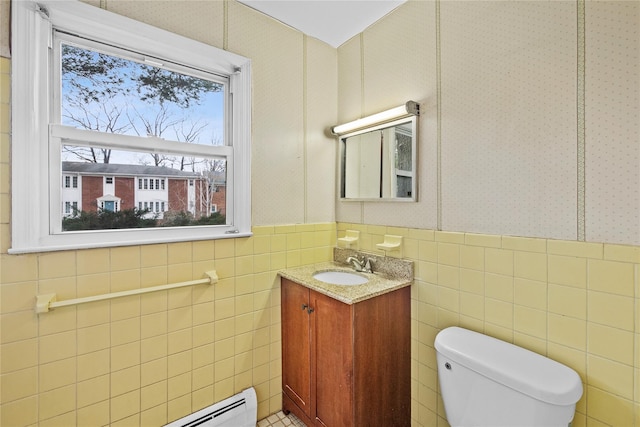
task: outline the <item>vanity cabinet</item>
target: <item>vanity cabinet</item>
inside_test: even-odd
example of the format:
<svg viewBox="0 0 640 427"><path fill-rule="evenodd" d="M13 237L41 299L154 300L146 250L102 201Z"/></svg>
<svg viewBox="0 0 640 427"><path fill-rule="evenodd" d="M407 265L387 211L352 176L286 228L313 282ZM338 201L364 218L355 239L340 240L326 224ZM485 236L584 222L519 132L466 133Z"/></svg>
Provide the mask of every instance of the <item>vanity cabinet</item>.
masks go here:
<svg viewBox="0 0 640 427"><path fill-rule="evenodd" d="M349 305L282 277L281 309L282 313L283 409L285 413L292 412L308 426L344 427L349 426L409 426L410 420L410 287L405 287Z"/></svg>

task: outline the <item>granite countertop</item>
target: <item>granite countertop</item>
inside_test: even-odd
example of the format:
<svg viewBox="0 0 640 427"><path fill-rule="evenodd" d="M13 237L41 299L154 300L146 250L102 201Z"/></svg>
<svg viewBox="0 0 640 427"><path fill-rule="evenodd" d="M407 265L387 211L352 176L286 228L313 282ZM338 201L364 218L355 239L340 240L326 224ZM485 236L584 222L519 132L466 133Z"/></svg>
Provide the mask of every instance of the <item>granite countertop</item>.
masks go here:
<svg viewBox="0 0 640 427"><path fill-rule="evenodd" d="M355 272L354 269L347 265L335 262L321 263L286 269L279 271L279 275L302 285L308 288L333 298L347 304L354 304L376 296L381 295L411 285L413 281L411 278L401 277L395 278L380 272L369 273L359 272ZM343 271L357 274L369 279L368 282L360 285L334 285L317 280L313 278L313 274L320 271Z"/></svg>

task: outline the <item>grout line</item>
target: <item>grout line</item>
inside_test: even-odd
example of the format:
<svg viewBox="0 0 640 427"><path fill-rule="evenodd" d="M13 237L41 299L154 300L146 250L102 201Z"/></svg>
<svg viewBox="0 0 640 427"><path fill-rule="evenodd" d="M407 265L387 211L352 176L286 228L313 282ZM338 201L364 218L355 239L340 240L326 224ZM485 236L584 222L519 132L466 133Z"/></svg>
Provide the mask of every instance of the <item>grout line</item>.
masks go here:
<svg viewBox="0 0 640 427"><path fill-rule="evenodd" d="M436 230L442 231L442 175L441 158L442 136L441 105L442 101L441 80L441 43L440 0L436 0L435 4L436 32L436 93L437 115L437 124L436 128L437 140L437 151L436 172L437 192L436 197L437 219Z"/></svg>
<svg viewBox="0 0 640 427"><path fill-rule="evenodd" d="M361 32L359 36L360 48L360 67L361 73L360 78L361 88L361 111L360 116L363 117L365 116L365 65L364 42L364 32ZM365 202L359 202L360 208L360 223L364 225L365 217Z"/></svg>
<svg viewBox="0 0 640 427"><path fill-rule="evenodd" d="M577 0L577 241L586 241L585 230L586 226L585 221L585 202L586 198L585 193L585 89L585 0Z"/></svg>
<svg viewBox="0 0 640 427"><path fill-rule="evenodd" d="M361 117L365 117L365 65L364 42L364 32L361 32L359 37L360 47L360 73L361 81L360 79L361 87Z"/></svg>
<svg viewBox="0 0 640 427"><path fill-rule="evenodd" d="M223 50L228 51L228 32L229 28L228 19L229 9L228 2L226 1L224 2L223 3Z"/></svg>
<svg viewBox="0 0 640 427"><path fill-rule="evenodd" d="M308 96L307 92L308 64L308 36L303 35L302 54L303 59L302 70L303 87L302 92L303 137L302 141L303 149L303 180L304 184L303 199L303 213L304 223L307 223L308 219L308 140L307 136L308 118L307 104Z"/></svg>

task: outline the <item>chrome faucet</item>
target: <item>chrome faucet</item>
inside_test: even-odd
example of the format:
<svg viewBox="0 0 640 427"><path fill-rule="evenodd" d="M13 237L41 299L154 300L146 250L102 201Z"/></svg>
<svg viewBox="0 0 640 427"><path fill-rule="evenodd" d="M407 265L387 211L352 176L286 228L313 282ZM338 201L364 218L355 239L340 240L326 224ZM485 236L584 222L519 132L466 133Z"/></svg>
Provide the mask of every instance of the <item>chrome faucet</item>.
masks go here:
<svg viewBox="0 0 640 427"><path fill-rule="evenodd" d="M359 272L372 273L372 269L371 260L363 256L361 260L354 256L351 256L346 259L347 264L352 264L355 270L355 271Z"/></svg>

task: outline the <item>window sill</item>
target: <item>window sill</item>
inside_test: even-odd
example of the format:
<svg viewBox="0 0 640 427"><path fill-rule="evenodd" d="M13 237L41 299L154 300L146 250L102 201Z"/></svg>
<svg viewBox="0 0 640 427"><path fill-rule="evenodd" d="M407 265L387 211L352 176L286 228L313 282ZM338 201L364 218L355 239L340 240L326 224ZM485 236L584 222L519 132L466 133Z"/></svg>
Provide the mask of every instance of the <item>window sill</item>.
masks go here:
<svg viewBox="0 0 640 427"><path fill-rule="evenodd" d="M237 233L206 235L200 232L200 236L184 236L166 237L154 239L144 238L146 239L134 239L123 241L117 241L113 239L106 239L100 242L72 243L45 244L34 247L26 247L9 248L8 253L12 255L47 252L81 250L86 249L109 248L128 246L158 244L182 242L206 240L228 239L250 237L254 234L251 232L239 232Z"/></svg>

